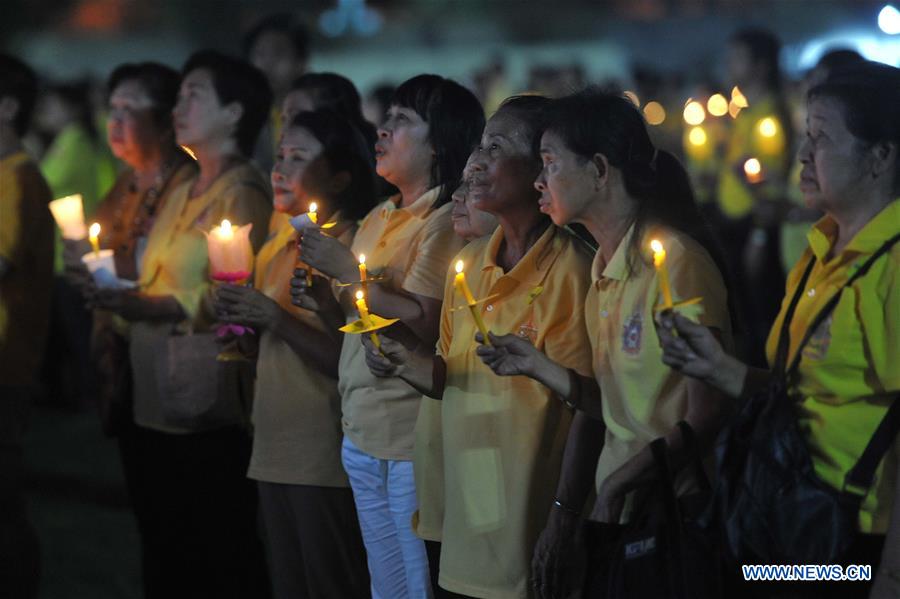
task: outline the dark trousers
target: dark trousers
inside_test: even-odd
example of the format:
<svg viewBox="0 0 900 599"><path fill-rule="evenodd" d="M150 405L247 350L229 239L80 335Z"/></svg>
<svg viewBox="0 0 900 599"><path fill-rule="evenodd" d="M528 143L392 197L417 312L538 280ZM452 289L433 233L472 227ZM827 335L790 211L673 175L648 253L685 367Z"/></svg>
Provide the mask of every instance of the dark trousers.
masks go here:
<svg viewBox="0 0 900 599"><path fill-rule="evenodd" d="M370 583L364 548L351 488L340 488L258 482L260 506L265 532L264 538L268 549L269 567L275 599L361 599L370 597Z"/></svg>
<svg viewBox="0 0 900 599"><path fill-rule="evenodd" d="M29 397L28 389L0 385L0 596L30 599L37 596L40 567L40 552L36 532L27 517L22 484L24 467L22 449L22 439L26 425Z"/></svg>
<svg viewBox="0 0 900 599"><path fill-rule="evenodd" d="M168 434L132 425L120 433L119 440L126 480L138 523L142 546L143 587L146 599L208 598L263 599L270 596L262 548L258 533L256 487L246 476L250 450L250 440L246 432L237 428L183 435Z"/></svg>
<svg viewBox="0 0 900 599"><path fill-rule="evenodd" d="M71 408L85 407L93 402L97 394L97 385L90 359L90 339L93 313L85 308L84 300L78 291L61 276L57 275L53 280L53 287L50 324L41 375L44 391L44 401L60 406Z"/></svg>

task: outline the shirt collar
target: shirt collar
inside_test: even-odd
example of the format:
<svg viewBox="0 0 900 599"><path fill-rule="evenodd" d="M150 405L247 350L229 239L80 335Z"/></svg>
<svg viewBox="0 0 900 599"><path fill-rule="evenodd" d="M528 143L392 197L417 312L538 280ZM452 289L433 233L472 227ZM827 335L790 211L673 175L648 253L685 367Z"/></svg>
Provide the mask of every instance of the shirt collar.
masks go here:
<svg viewBox="0 0 900 599"><path fill-rule="evenodd" d="M400 194L393 195L386 204L384 210L388 213L397 210L402 210L414 217L422 219L426 217L435 207L435 203L441 191L441 185L428 190L407 207L403 208L399 207L401 199Z"/></svg>
<svg viewBox="0 0 900 599"><path fill-rule="evenodd" d="M549 270L562 250L565 239L561 231L551 223L517 264L510 271L502 274L524 284L534 286L541 284ZM497 262L497 257L504 238L502 227L497 227L487 243L485 254L485 261L482 271L495 270L503 271Z"/></svg>
<svg viewBox="0 0 900 599"><path fill-rule="evenodd" d="M633 223L623 237L610 260L604 264L602 254L599 249L595 255L591 270L592 281L596 282L602 278L618 280L624 280L628 274L628 251L634 235L635 226Z"/></svg>
<svg viewBox="0 0 900 599"><path fill-rule="evenodd" d="M889 238L900 230L900 197L888 204L863 227L846 246L842 253L869 254L874 253ZM824 262L832 248L837 235L837 223L831 216L827 215L813 225L807 235L810 247L817 259Z"/></svg>

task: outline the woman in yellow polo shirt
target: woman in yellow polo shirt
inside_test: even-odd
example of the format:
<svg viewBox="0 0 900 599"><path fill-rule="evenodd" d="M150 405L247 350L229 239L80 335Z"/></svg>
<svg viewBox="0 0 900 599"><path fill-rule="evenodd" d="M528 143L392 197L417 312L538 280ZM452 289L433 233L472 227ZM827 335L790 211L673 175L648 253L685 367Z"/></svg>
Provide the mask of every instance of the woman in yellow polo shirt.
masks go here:
<svg viewBox="0 0 900 599"><path fill-rule="evenodd" d="M544 167L535 185L541 192L540 207L558 225L581 223L599 243L591 271L591 283L580 306L589 338L593 376L586 377L513 335L492 337L492 345L479 348L479 355L500 375L525 375L542 383L560 399L579 408L566 448L566 457L547 526L534 554L534 580L539 597L562 596L575 583L565 571L578 521L594 478L598 496L589 520L614 525L628 520L632 493L646 485L655 473L649 443L662 436L668 442L676 468L681 457L682 439L676 423L685 419L705 442L717 431L720 407L710 390L658 364L661 353L653 324L655 309L660 302L659 283L649 252L650 239L660 239L666 250L674 300L703 297L701 322L717 330L727 343L732 338L726 288L712 250L711 239L697 208L686 172L674 157L653 147L642 117L630 101L621 96L588 90L554 101L545 112L545 128L539 145ZM679 496L696 488L688 472L679 472L675 482ZM603 564L591 564L590 571L598 572Z"/></svg>
<svg viewBox="0 0 900 599"><path fill-rule="evenodd" d="M900 69L866 62L831 77L809 92L807 137L798 155L803 165L800 186L806 205L827 213L809 232L809 247L789 275L782 309L771 330L767 347L770 364L774 359L779 334L790 299L795 295L809 263L814 261L790 325L789 363L813 320L825 304L839 292L841 297L830 316L815 330L804 349L790 391L801 399L797 422L809 446L816 474L828 485L841 490L846 475L856 463L892 403L900 400L900 244L895 245L847 289L842 288L858 267L887 241L900 233L900 91ZM859 539L846 557L848 563L871 564L877 573L870 598L900 597L900 444L895 440L893 448L883 459L859 511ZM680 339L662 332L665 362L686 375L697 378L736 399L750 395L766 383L770 372L752 368L726 353L704 328L678 318L664 320L663 327L676 326ZM804 596L867 596L867 584L806 585L794 591Z"/></svg>
<svg viewBox="0 0 900 599"><path fill-rule="evenodd" d="M265 238L272 206L268 182L247 159L267 113L272 98L263 74L249 64L209 50L192 55L183 67L178 99L173 112L176 142L193 150L200 172L172 192L151 230L140 268L139 291L99 290L95 307L115 312L130 322L130 361L134 377L135 467L145 476L132 498L136 509L141 511L146 585L155 596L252 596L267 585L262 548L256 531L256 488L245 476L250 453L250 437L237 411L243 390L233 383L218 388L234 417L209 429L171 421L163 407L171 386L160 356L168 356L170 338L178 334L209 333L216 321L211 300L207 242L203 234L226 218L237 224L253 223L251 242L257 250ZM214 356L208 368L218 368Z"/></svg>
<svg viewBox="0 0 900 599"><path fill-rule="evenodd" d="M298 259L298 233L286 218L278 229L273 229L256 258L254 287L222 286L217 293L217 309L221 321L254 327L259 338L253 411L254 437L248 477L257 481L274 593L277 599L300 597L340 597L350 599L370 596L366 560L349 482L341 464L340 397L337 390L337 368L342 338L336 329L327 330L314 311L293 307L290 284ZM276 211L290 218L306 212L310 202L316 201L319 223L329 224L328 233L349 247L356 229L356 223L375 204L374 177L366 141L355 127L333 111L300 112L285 126L271 177ZM316 277L315 284L330 293L331 285L323 277Z"/></svg>
<svg viewBox="0 0 900 599"><path fill-rule="evenodd" d="M455 309L466 302L454 285L456 271L450 268L445 286L437 353L409 352L400 344L385 338L380 355L366 339L368 365L375 375L399 377L441 403L444 480L440 586L457 596L523 599L530 596L529 567L533 548L549 511L573 412L554 398L548 388L524 377L496 377L480 360L474 335L478 330L468 309ZM532 149L541 111L550 101L543 97L525 96L508 99L488 122L481 143L470 159L469 191L475 207L496 215L500 225L490 237L472 242L458 254L473 295L485 301L477 307L486 327L501 334L507 332L587 377L590 371L590 347L583 320L582 302L588 288L591 249L570 232L554 225L540 212L532 182L541 167Z"/></svg>
<svg viewBox="0 0 900 599"><path fill-rule="evenodd" d="M391 333L404 336L409 344L433 347L436 339L446 268L463 243L453 232L448 203L470 152L484 126L483 110L473 94L455 82L434 75L421 75L404 82L395 92L387 121L381 126L376 147L376 172L398 188L400 193L376 206L362 221L350 251L335 239L313 231L302 236L301 257L309 266L347 284L360 280L357 257L364 254L370 275L384 277L367 285L371 313L400 320ZM375 378L366 368L363 348L357 335L345 335L339 366L339 391L342 397L343 461L352 487L369 562L374 596L383 597L429 597L431 592L424 543L412 532L412 517L417 507L412 467L414 428L422 395L400 381ZM358 319L353 301L344 301L342 308L333 301L321 307L320 317L342 323ZM360 286L353 285L344 289L343 300L351 299ZM298 277L298 292L306 292L302 277Z"/></svg>

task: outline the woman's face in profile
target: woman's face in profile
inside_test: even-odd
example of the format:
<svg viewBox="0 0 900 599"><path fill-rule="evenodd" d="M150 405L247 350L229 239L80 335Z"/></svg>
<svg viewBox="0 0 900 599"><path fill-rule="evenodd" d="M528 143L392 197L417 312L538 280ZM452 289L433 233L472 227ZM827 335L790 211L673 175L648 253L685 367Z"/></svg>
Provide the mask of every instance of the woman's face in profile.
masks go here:
<svg viewBox="0 0 900 599"><path fill-rule="evenodd" d="M799 187L805 202L809 207L827 211L841 210L859 203L860 195L864 193L866 180L871 174L867 151L861 141L848 130L842 108L838 101L827 97L815 97L808 104L807 134L797 154L802 164L801 178Z"/></svg>
<svg viewBox="0 0 900 599"><path fill-rule="evenodd" d="M323 202L320 191L323 187L327 169L321 156L323 146L315 136L304 127L289 127L284 130L271 174L273 193L274 209L278 212L296 215L306 210L310 202Z"/></svg>

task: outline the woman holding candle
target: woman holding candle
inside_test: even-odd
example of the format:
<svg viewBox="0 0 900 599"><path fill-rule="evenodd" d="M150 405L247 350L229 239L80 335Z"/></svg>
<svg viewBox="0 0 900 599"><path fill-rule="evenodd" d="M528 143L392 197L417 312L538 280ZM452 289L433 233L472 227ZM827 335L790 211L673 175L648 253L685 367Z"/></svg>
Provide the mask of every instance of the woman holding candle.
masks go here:
<svg viewBox="0 0 900 599"><path fill-rule="evenodd" d="M548 99L532 96L508 99L488 122L480 144L470 159L469 191L474 207L496 215L500 225L489 238L473 241L461 251L448 271L437 352L411 352L395 341L383 339L382 356L368 344L367 363L376 376L398 377L432 398L441 399L444 483L440 586L454 594L476 597L530 597L529 567L532 551L551 505L572 413L546 387L524 377L497 377L482 363L475 337L479 329L468 305L475 301L474 312L488 329L512 335L586 377L590 372L590 344L585 332L582 301L589 287L590 247L540 213L533 182L541 167L532 147Z"/></svg>
<svg viewBox="0 0 900 599"><path fill-rule="evenodd" d="M280 230L273 230L257 257L253 288L226 285L217 291L219 320L252 327L258 331L259 346L252 418L254 425L253 451L247 476L257 481L275 598L301 597L368 597L369 589L365 556L351 490L341 463L340 397L337 388L337 370L342 340L335 327L327 328L312 309L298 309L291 304L290 281L298 260L298 234L286 218ZM329 110L299 113L285 127L271 177L276 211L290 217L304 213L312 198L316 198L318 223L331 225L327 233L349 247L358 222L374 204L374 175L363 136L347 121ZM333 293L327 280L317 276L317 292Z"/></svg>
<svg viewBox="0 0 900 599"><path fill-rule="evenodd" d="M582 309L593 358L593 377L588 378L514 335L491 336L492 345L477 350L485 362L500 375L523 375L541 382L557 397L578 409L568 441L555 501L533 558L533 577L539 597L563 596L574 584L570 561L575 535L593 478L598 496L589 520L614 525L628 519L631 493L643 486L654 471L649 442L665 436L677 466L682 440L676 422L686 420L704 443L710 441L718 429L721 409L710 390L658 364L661 353L653 324L657 306L664 302L650 247L652 239L660 242L674 301L703 297L702 322L730 342L731 331L726 289L718 266L712 257L710 237L698 212L685 171L674 157L653 147L641 115L627 98L589 90L555 101L547 109L539 148L544 167L534 184L541 193L540 208L558 225L581 223L599 243ZM675 482L679 495L693 489L694 481L682 473ZM589 571L599 572L602 563L592 564Z"/></svg>
<svg viewBox="0 0 900 599"><path fill-rule="evenodd" d="M199 173L170 194L151 231L141 263L140 292L99 290L95 307L110 310L130 321L130 359L134 376L134 421L137 427L134 466L142 474L137 491L136 511L143 511L146 585L153 596L170 597L187 593L202 596L252 596L267 586L261 548L256 533L256 502L254 486L245 477L251 442L242 421L211 430L196 430L170 423L163 411L163 372L158 372L172 335L209 332L217 319L211 307L207 244L203 233L227 218L238 225L252 224L251 240L255 250L263 243L271 210L268 184L247 158L267 114L271 98L264 75L248 64L208 50L193 55L184 66L174 115L176 143L189 147L197 158ZM218 400L232 404L247 401L232 364L224 373L230 383L221 389L228 395ZM221 368L212 359L208 368Z"/></svg>
<svg viewBox="0 0 900 599"><path fill-rule="evenodd" d="M817 314L834 296L839 298L829 317L822 321L801 351L796 373L789 381L788 394L797 400L797 426L805 438L816 474L822 483L839 491L890 407L900 399L900 240L900 137L900 69L874 63L861 63L842 73L835 73L808 93L808 134L798 153L802 166L800 188L807 206L826 213L808 234L809 247L790 273L780 315L773 324L767 346L769 360L774 363L780 332L793 297L799 297L789 328L788 363L792 363ZM873 566L874 582L870 583L805 583L778 589L788 597L868 597L880 599L900 596L900 445L895 438L891 450L880 462L873 485L866 492L860 508L858 537L840 563L867 564ZM683 374L703 381L740 404L765 385L772 373L751 367L730 355L705 328L678 318L666 317L661 332L664 362ZM844 284L891 238L896 241L847 289ZM672 326L679 337L666 332Z"/></svg>
<svg viewBox="0 0 900 599"><path fill-rule="evenodd" d="M433 75L421 75L399 86L376 145L376 172L399 189L400 193L375 207L362 222L350 251L333 238L313 230L302 237L301 258L317 270L344 283L359 281L359 254L365 254L369 278L384 277L381 282L368 284L367 306L373 314L402 321L393 328L413 345L433 346L436 338L446 269L462 242L453 235L448 201L484 123L482 109L476 98L458 83ZM424 544L413 534L410 521L417 507L412 465L414 431L421 395L401 381L377 379L365 367L365 352L357 335L345 335L339 366L339 389L342 398L343 462L351 484L367 551L374 596L424 598L431 594ZM359 285L345 288L345 309L333 301L318 307L325 322L342 323L359 318L353 300ZM295 280L299 292L308 292L303 271Z"/></svg>

